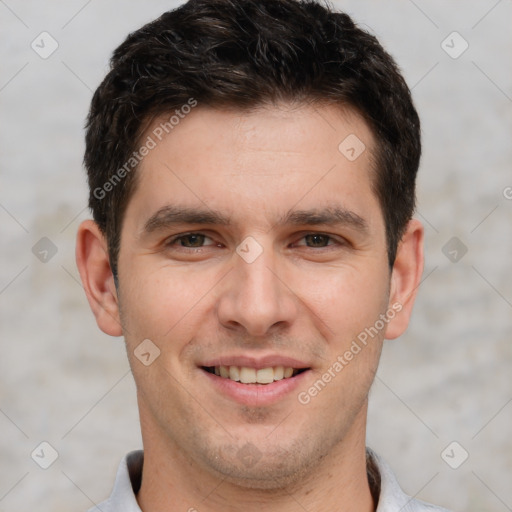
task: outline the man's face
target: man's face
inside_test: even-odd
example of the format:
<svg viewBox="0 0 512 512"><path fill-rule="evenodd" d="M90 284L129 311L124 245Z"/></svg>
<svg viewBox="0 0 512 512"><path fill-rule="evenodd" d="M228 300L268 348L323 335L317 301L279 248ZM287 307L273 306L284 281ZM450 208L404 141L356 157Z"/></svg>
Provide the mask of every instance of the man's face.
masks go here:
<svg viewBox="0 0 512 512"><path fill-rule="evenodd" d="M389 308L390 281L383 216L372 186L371 154L375 145L372 135L359 116L330 107L270 108L247 114L198 107L151 150L139 167L139 182L125 214L119 259L119 302L129 358L137 385L143 435L161 450L179 454L205 471L256 487L267 487L291 480L345 445L363 444L367 396L378 362L385 329L379 321ZM133 353L148 338L161 352L147 367ZM377 331L357 350L352 347L359 334ZM357 159L352 159L363 146L354 147L354 135L367 146ZM159 124L154 123L142 140ZM350 350L354 357L343 357ZM257 376L262 383L251 383Z"/></svg>

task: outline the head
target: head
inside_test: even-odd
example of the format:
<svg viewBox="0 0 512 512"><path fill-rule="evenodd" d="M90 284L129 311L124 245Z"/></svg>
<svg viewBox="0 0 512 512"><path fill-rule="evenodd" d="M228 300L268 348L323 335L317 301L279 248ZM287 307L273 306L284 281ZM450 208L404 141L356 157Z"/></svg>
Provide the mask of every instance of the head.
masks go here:
<svg viewBox="0 0 512 512"><path fill-rule="evenodd" d="M349 17L313 2L253 0L192 0L133 33L115 50L108 74L94 95L88 120L85 157L94 222L84 223L78 235L77 260L91 306L102 329L111 335L124 335L138 390L144 437L163 441L200 467L248 485L266 487L292 480L341 446L361 446L367 395L376 370L383 339L398 337L406 327L422 269L422 228L412 218L415 199L415 179L420 157L419 121L407 87L394 62L373 36L357 27ZM216 373L236 371L220 367L245 367L243 380L253 378L252 371L283 366L294 368L294 377L272 397L232 388ZM141 364L137 350L159 356L149 365ZM244 449L257 453L261 465L244 462Z"/></svg>

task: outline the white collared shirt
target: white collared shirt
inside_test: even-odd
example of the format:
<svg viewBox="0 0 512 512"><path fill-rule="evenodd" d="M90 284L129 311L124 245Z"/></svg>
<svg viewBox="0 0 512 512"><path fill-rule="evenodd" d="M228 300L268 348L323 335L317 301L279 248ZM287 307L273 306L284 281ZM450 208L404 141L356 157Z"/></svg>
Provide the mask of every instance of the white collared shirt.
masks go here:
<svg viewBox="0 0 512 512"><path fill-rule="evenodd" d="M137 502L136 493L140 487L143 462L143 450L132 451L124 457L119 466L114 486L112 493L108 499L92 508L87 512L142 512ZM376 512L449 512L447 510L410 497L402 491L390 467L377 455L371 449L366 450L380 476L380 487L378 504Z"/></svg>

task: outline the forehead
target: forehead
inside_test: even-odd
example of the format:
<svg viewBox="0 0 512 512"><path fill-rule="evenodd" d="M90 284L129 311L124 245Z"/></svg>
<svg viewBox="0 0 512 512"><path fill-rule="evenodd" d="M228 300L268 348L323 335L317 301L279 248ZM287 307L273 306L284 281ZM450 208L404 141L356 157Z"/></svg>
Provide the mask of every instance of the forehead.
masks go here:
<svg viewBox="0 0 512 512"><path fill-rule="evenodd" d="M293 105L286 102L271 106L264 106L248 111L238 110L234 108L222 109L201 106L181 112L179 108L173 113L166 113L154 119L143 135L151 137L158 146L166 145L170 146L179 144L183 151L175 157L181 160L180 155L189 158L194 154L189 149L214 145L211 149L225 149L226 143L233 152L240 151L246 153L254 150L259 151L263 149L279 152L294 151L301 154L312 153L311 149L321 147L331 153L346 149L344 144L340 149L339 144L350 134L349 142L355 143L358 150L362 149L361 143L371 150L374 144L374 137L363 118L352 108L325 104L309 105ZM360 151L355 154L344 153L349 161L355 161Z"/></svg>
<svg viewBox="0 0 512 512"><path fill-rule="evenodd" d="M353 111L332 106L307 106L295 107L284 105L263 108L250 112L206 108L199 105L188 114L180 116L165 115L153 121L141 139L142 143L149 142L152 147L138 168L138 184L131 202L139 206L135 212L141 215L149 209L157 209L171 202L185 206L204 206L224 211L231 216L262 216L263 212L279 215L297 205L303 208L317 208L325 203L334 204L339 200L356 211L377 203L372 187L374 138L364 120Z"/></svg>

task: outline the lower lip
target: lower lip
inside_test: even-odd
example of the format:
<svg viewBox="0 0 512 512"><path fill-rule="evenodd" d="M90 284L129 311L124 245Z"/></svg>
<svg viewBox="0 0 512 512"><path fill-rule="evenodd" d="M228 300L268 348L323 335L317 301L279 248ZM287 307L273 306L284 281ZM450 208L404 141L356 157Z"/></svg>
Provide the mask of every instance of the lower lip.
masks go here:
<svg viewBox="0 0 512 512"><path fill-rule="evenodd" d="M293 377L283 379L267 384L245 384L226 378L218 376L200 368L200 370L209 380L213 386L223 394L243 405L252 406L264 406L273 404L284 398L298 388L311 370L306 370Z"/></svg>

